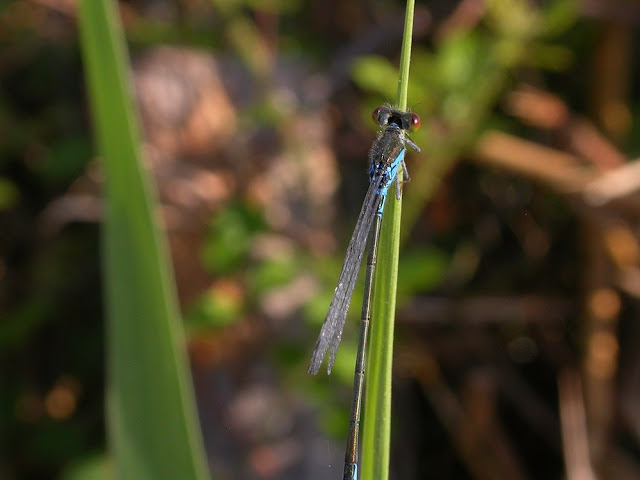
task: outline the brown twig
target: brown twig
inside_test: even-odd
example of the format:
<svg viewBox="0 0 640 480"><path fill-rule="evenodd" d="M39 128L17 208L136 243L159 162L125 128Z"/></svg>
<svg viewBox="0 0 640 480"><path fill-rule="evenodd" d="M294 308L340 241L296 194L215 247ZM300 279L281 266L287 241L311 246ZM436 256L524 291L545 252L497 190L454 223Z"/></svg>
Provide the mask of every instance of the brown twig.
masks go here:
<svg viewBox="0 0 640 480"><path fill-rule="evenodd" d="M582 190L587 183L598 177L597 172L583 166L579 158L573 155L566 153L498 131L489 131L478 140L473 151L475 160L484 165L504 169L520 175L523 175L546 184L564 193L574 193Z"/></svg>
<svg viewBox="0 0 640 480"><path fill-rule="evenodd" d="M567 368L560 373L558 377L559 401L560 418L562 431L563 453L565 461L567 480L597 480L592 468L590 458L585 408L579 374L574 370Z"/></svg>

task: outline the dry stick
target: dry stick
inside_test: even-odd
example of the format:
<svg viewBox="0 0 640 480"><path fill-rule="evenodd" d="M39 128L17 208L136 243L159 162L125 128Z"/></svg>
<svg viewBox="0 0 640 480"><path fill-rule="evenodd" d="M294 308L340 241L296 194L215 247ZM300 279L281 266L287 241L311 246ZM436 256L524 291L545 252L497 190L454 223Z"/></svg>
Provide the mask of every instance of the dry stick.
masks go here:
<svg viewBox="0 0 640 480"><path fill-rule="evenodd" d="M621 303L618 293L610 287L615 283L615 267L607 256L602 239L603 226L592 217L581 217L583 233L579 236L583 242L581 249L584 253L583 266L584 308L585 312L580 326L584 355L581 360L584 368L584 389L589 419L589 437L591 453L594 468L601 474L607 469L607 456L609 449L612 424L614 419L615 397L615 385L617 373L619 348L616 329Z"/></svg>
<svg viewBox="0 0 640 480"><path fill-rule="evenodd" d="M558 375L559 403L560 416L562 432L563 452L565 461L567 480L597 480L591 467L585 409L579 373L567 367Z"/></svg>
<svg viewBox="0 0 640 480"><path fill-rule="evenodd" d="M626 156L589 121L572 113L564 101L559 97L549 92L527 85L521 85L507 95L506 104L506 110L512 115L518 118L524 123L550 132L558 138L559 142L567 144L567 148L582 159L603 171L624 165L627 161Z"/></svg>
<svg viewBox="0 0 640 480"><path fill-rule="evenodd" d="M496 131L489 131L478 140L473 151L476 160L481 164L506 169L542 182L547 184L563 193L576 193L582 190L587 183L598 177L598 173L581 166L580 159L570 154L561 152L557 150L504 133Z"/></svg>
<svg viewBox="0 0 640 480"><path fill-rule="evenodd" d="M473 151L474 159L479 164L500 169L538 181L563 194L573 194L581 196L581 201L588 206L600 206L605 203L621 213L630 213L637 217L640 207L640 195L634 195L640 188L640 168L638 163L626 164L613 170L604 171L586 166L579 157L498 131L488 131L477 141Z"/></svg>

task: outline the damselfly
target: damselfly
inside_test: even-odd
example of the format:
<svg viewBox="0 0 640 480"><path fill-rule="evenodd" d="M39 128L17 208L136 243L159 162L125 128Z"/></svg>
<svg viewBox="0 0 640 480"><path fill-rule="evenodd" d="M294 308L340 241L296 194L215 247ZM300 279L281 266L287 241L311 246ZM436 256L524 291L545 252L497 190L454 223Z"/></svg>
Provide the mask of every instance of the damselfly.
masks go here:
<svg viewBox="0 0 640 480"><path fill-rule="evenodd" d="M327 371L330 374L342 334L363 255L369 238L369 251L366 270L365 287L360 328L360 335L354 375L353 397L352 401L343 480L357 480L358 435L363 391L367 336L371 315L371 304L373 280L377 256L378 241L382 216L389 187L396 179L396 198L400 198L402 185L397 174L399 168L403 169L404 182L408 180L404 159L407 144L420 153L420 148L405 134L409 130L413 131L420 127L420 119L417 114L403 111L385 105L375 109L372 114L374 121L382 127L369 152L369 169L370 185L364 199L358 219L348 246L344 262L327 315L316 343L308 370L312 374L317 375L325 355L329 351Z"/></svg>

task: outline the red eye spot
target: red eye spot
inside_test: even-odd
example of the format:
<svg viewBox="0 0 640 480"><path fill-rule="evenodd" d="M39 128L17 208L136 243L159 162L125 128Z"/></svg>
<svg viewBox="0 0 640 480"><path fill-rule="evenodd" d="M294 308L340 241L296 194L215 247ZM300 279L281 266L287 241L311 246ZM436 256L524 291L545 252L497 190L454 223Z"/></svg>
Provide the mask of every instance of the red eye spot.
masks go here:
<svg viewBox="0 0 640 480"><path fill-rule="evenodd" d="M375 108L372 113L371 115L374 122L378 124L379 122L379 116L381 112L385 107L384 106L380 106L376 108Z"/></svg>
<svg viewBox="0 0 640 480"><path fill-rule="evenodd" d="M415 131L419 129L421 125L421 120L418 114L412 113L411 116L410 125L410 129L411 131Z"/></svg>

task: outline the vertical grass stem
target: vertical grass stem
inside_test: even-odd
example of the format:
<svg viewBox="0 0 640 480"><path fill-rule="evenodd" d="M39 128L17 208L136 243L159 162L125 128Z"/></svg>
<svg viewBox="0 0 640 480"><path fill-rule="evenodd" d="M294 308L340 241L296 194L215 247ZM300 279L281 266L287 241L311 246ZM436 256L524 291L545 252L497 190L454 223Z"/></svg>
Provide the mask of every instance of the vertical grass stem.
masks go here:
<svg viewBox="0 0 640 480"><path fill-rule="evenodd" d="M373 298L373 313L367 370L367 382L365 399L361 464L362 480L387 480L389 473L389 461L391 422L391 388L393 344L400 236L401 210L402 202L396 198L394 193L390 193L382 225L375 278ZM396 106L406 111L414 9L414 0L407 0ZM402 170L397 174L402 176Z"/></svg>

